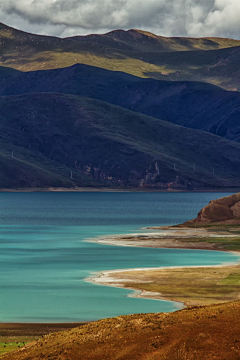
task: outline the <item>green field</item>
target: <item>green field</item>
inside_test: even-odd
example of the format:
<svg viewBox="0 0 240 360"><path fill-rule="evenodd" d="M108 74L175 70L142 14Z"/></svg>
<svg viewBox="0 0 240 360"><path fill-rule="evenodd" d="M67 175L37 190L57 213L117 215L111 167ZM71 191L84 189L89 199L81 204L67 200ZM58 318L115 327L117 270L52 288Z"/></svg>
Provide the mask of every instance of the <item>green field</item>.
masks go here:
<svg viewBox="0 0 240 360"><path fill-rule="evenodd" d="M208 237L181 239L176 239L179 241L189 243L187 242L196 243L207 243L214 244L216 248L216 249L221 250L235 251L239 251L240 253L240 237L235 237L237 238L225 236L227 237L220 237L222 238L216 237Z"/></svg>
<svg viewBox="0 0 240 360"><path fill-rule="evenodd" d="M12 351L22 347L23 346L24 346L28 343L38 339L38 337L4 337L0 336L0 355L4 353Z"/></svg>

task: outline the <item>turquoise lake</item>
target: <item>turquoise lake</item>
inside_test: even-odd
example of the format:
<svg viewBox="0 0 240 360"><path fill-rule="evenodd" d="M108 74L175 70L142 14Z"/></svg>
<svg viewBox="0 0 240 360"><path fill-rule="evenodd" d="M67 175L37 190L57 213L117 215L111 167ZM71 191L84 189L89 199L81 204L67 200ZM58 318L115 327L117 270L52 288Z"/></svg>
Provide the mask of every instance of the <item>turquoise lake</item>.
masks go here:
<svg viewBox="0 0 240 360"><path fill-rule="evenodd" d="M93 192L71 193L0 193L0 322L70 322L92 320L126 314L154 312L171 312L182 306L172 302L133 298L129 296L133 291L92 284L84 280L95 272L103 270L148 267L198 265L210 265L239 262L239 256L230 253L208 251L141 248L110 246L86 242L86 239L105 235L142 232L142 227L157 225L170 225L183 222L196 216L197 212L211 200L228 195L230 193L171 193Z"/></svg>

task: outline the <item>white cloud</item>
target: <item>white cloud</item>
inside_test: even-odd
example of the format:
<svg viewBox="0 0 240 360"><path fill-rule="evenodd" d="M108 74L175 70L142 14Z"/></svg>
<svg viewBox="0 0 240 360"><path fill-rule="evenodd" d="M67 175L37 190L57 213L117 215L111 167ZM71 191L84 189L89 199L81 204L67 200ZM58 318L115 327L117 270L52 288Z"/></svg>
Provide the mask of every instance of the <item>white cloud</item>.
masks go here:
<svg viewBox="0 0 240 360"><path fill-rule="evenodd" d="M59 36L82 35L92 33L102 33L116 29L125 29L136 28L151 31L159 35L168 36L191 36L195 37L208 36L230 37L240 39L240 0L20 0L0 0L0 21L11 26L27 31L37 33Z"/></svg>

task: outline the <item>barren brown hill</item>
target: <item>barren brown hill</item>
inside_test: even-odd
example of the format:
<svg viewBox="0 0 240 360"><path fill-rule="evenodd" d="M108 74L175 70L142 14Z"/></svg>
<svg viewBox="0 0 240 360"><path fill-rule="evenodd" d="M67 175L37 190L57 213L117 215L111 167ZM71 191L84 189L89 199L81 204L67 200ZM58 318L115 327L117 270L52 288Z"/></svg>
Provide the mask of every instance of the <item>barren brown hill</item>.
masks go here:
<svg viewBox="0 0 240 360"><path fill-rule="evenodd" d="M78 359L91 360L137 359L160 360L175 360L179 359L200 360L218 359L235 360L240 359L240 339L239 335L240 301L230 303L203 307L198 307L173 313L145 314L125 316L97 321L82 327L45 336L16 351L3 355L2 360L35 360L39 359L72 360Z"/></svg>
<svg viewBox="0 0 240 360"><path fill-rule="evenodd" d="M240 192L232 195L215 200L210 201L209 205L205 206L198 214L197 218L189 221L183 225L204 225L219 224L240 225Z"/></svg>

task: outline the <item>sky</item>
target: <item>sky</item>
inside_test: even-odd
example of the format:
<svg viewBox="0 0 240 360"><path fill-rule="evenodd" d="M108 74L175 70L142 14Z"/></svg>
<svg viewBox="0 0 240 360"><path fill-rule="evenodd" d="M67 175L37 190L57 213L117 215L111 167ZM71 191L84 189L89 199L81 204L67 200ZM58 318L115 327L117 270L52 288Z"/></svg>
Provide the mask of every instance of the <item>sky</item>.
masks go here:
<svg viewBox="0 0 240 360"><path fill-rule="evenodd" d="M117 29L137 29L146 30L162 36L177 36L200 37L210 36L225 37L240 39L240 0L0 0L0 22L19 29L33 33L65 37L76 35L83 35L95 33L105 33Z"/></svg>

